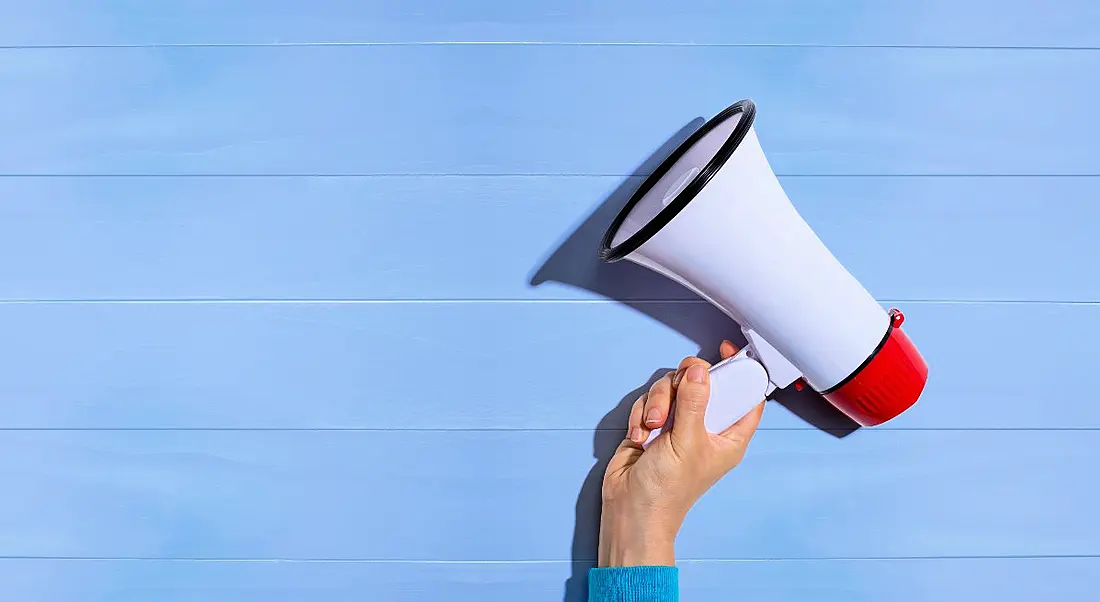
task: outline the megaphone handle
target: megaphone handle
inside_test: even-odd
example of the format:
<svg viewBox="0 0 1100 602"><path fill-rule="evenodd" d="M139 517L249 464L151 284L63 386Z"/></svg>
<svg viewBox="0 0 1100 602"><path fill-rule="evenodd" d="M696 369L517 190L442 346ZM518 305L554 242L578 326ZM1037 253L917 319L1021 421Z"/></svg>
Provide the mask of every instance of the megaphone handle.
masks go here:
<svg viewBox="0 0 1100 602"><path fill-rule="evenodd" d="M706 429L712 433L721 432L744 416L757 405L765 400L769 383L768 373L762 364L745 353L745 349L736 355L720 362L710 368L710 396L704 418ZM655 429L642 445L645 449L660 435L663 429ZM670 412L666 426L671 423L674 410Z"/></svg>

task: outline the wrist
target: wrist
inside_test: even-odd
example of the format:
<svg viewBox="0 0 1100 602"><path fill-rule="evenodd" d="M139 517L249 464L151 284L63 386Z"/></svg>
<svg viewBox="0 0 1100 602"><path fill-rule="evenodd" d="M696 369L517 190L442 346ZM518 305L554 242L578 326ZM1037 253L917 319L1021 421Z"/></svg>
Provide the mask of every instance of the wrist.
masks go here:
<svg viewBox="0 0 1100 602"><path fill-rule="evenodd" d="M670 540L660 539L637 539L613 538L609 543L598 565L600 568L623 567L656 566L675 566L674 542Z"/></svg>
<svg viewBox="0 0 1100 602"><path fill-rule="evenodd" d="M676 527L651 520L630 520L626 515L606 514L601 519L597 565L602 568L641 566L675 566L675 549Z"/></svg>

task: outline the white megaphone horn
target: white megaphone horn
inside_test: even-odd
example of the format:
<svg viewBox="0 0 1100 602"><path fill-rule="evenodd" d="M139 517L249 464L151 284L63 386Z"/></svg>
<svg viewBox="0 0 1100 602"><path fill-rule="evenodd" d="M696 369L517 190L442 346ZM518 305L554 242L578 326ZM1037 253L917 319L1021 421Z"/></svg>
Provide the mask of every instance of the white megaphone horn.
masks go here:
<svg viewBox="0 0 1100 602"><path fill-rule="evenodd" d="M647 177L611 224L601 243L600 258L609 262L627 259L668 277L698 294L740 324L748 343L738 354L711 367L711 397L704 420L711 433L725 429L779 388L808 385L861 426L875 426L896 417L917 402L927 382L928 366L901 326L904 317L896 308L887 312L835 258L792 205L764 155L754 130L755 104L744 99L723 110L688 138Z"/></svg>

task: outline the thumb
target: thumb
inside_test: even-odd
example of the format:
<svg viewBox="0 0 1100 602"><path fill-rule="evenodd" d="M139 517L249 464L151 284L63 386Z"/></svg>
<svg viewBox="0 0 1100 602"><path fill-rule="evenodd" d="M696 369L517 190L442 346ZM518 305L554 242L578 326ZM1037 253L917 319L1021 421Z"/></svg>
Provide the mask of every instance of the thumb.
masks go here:
<svg viewBox="0 0 1100 602"><path fill-rule="evenodd" d="M710 383L708 366L702 363L696 363L688 367L677 388L674 406L674 423L672 429L672 438L681 441L688 441L696 437L707 435L704 418L710 394Z"/></svg>

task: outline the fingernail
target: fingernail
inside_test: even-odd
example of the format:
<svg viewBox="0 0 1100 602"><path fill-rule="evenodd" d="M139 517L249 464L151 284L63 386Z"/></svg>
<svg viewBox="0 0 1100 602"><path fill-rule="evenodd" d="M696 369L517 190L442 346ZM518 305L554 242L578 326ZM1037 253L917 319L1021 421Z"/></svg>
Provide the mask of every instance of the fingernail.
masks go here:
<svg viewBox="0 0 1100 602"><path fill-rule="evenodd" d="M660 417L660 412L659 408L654 407L649 410L646 417L646 423L651 425L655 424L659 421Z"/></svg>
<svg viewBox="0 0 1100 602"><path fill-rule="evenodd" d="M632 441L636 443L640 443L641 433L640 428L636 427L632 427L629 437Z"/></svg>
<svg viewBox="0 0 1100 602"><path fill-rule="evenodd" d="M672 379L672 386L674 387L678 386L684 374L684 370L681 369L677 371Z"/></svg>
<svg viewBox="0 0 1100 602"><path fill-rule="evenodd" d="M686 376L689 381L696 383L703 383L706 377L707 370L702 364L694 364L688 368Z"/></svg>

